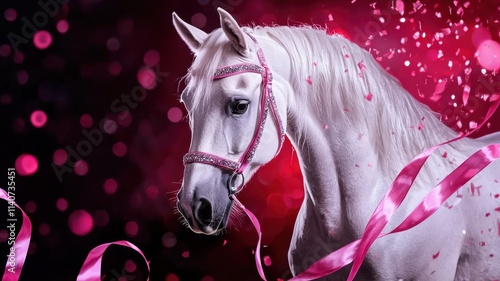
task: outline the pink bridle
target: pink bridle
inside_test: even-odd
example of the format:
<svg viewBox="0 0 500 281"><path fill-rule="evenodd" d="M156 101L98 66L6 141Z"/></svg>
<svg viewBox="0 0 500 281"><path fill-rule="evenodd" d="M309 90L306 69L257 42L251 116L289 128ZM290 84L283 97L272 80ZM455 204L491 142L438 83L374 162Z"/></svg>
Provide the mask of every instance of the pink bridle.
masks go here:
<svg viewBox="0 0 500 281"><path fill-rule="evenodd" d="M187 153L183 158L184 165L191 163L201 163L215 166L219 168L233 172L227 182L227 186L230 197L238 193L242 188L244 184L244 178L243 173L249 165L253 158L260 141L269 109L276 125L279 139L279 145L276 154L278 154L283 144L285 135L282 122L278 112L275 97L272 91L272 74L265 60L263 52L255 38L248 34L248 35L255 43L257 47L257 54L260 62L260 66L255 64L247 63L232 65L216 69L213 79L216 80L244 73L258 73L262 75L262 88L260 98L260 111L257 126L252 139L245 151L237 162L205 152L197 151ZM241 184L234 185L237 176L241 176Z"/></svg>

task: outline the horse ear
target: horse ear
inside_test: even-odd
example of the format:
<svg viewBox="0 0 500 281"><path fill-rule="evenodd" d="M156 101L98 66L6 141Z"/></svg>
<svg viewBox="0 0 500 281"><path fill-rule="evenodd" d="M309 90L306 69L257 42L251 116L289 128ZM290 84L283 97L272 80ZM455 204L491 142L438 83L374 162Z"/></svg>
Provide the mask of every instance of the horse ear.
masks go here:
<svg viewBox="0 0 500 281"><path fill-rule="evenodd" d="M178 33L183 40L188 46L192 52L196 53L199 49L202 44L208 36L208 34L201 30L183 21L174 11L172 15L173 19L173 23Z"/></svg>
<svg viewBox="0 0 500 281"><path fill-rule="evenodd" d="M218 8L219 16L220 14L220 19L221 27L223 31L229 39L234 49L243 56L247 56L248 50L244 35L244 31L242 29L233 17L227 12L223 8Z"/></svg>

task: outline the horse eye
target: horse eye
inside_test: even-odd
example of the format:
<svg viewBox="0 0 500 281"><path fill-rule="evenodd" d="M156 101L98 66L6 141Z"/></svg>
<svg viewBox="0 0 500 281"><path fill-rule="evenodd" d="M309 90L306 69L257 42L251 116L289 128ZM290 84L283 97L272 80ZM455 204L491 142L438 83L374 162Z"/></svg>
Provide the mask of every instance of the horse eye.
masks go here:
<svg viewBox="0 0 500 281"><path fill-rule="evenodd" d="M244 114L247 110L250 102L246 100L238 100L231 103L231 113L235 115L240 115Z"/></svg>

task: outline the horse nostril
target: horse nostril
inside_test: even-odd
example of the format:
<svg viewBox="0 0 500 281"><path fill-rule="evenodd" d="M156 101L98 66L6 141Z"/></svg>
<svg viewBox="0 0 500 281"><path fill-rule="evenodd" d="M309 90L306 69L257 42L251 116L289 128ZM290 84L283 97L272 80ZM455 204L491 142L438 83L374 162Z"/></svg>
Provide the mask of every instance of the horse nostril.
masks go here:
<svg viewBox="0 0 500 281"><path fill-rule="evenodd" d="M212 208L211 204L208 200L208 199L201 197L203 198L200 198L196 205L194 215L197 222L204 226L209 226L212 221Z"/></svg>

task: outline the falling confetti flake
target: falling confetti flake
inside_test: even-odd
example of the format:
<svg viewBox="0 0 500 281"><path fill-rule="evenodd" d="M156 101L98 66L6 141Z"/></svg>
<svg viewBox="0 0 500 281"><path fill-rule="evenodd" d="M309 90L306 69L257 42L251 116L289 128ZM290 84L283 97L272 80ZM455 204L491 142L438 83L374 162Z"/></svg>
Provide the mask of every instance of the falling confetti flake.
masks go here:
<svg viewBox="0 0 500 281"><path fill-rule="evenodd" d="M365 98L367 101L371 101L373 99L373 95L370 93L368 93L365 97Z"/></svg>
<svg viewBox="0 0 500 281"><path fill-rule="evenodd" d="M438 253L433 254L432 258L435 259L437 259L439 257L440 251L436 252Z"/></svg>

